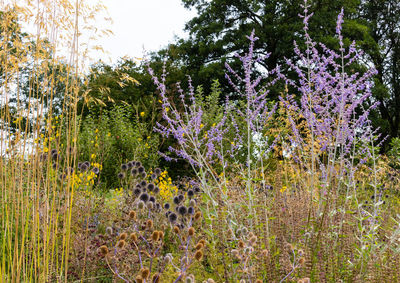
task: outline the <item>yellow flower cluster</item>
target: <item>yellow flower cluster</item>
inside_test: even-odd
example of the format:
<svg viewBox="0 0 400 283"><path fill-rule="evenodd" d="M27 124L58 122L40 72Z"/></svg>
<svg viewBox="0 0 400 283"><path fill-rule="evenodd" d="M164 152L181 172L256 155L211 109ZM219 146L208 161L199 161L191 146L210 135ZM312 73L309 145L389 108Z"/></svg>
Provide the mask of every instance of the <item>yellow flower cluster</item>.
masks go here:
<svg viewBox="0 0 400 283"><path fill-rule="evenodd" d="M83 187L88 188L86 187L94 185L94 180L96 176L96 175L94 172L90 171L86 173L80 173L78 174L74 172L72 176L72 187L75 189L82 186Z"/></svg>
<svg viewBox="0 0 400 283"><path fill-rule="evenodd" d="M168 177L168 173L167 171L163 171L157 179L155 183L159 187L160 191L159 193L161 197L165 200L169 200L178 192L178 188L172 184L172 181L170 177Z"/></svg>

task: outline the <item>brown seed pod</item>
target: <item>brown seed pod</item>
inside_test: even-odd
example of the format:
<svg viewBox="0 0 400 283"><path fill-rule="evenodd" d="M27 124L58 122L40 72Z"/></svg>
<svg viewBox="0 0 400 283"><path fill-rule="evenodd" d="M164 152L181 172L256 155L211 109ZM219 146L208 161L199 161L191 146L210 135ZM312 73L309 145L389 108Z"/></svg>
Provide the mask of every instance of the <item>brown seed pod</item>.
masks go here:
<svg viewBox="0 0 400 283"><path fill-rule="evenodd" d="M130 240L134 242L137 242L138 241L138 237L137 237L136 233L131 233L130 236Z"/></svg>
<svg viewBox="0 0 400 283"><path fill-rule="evenodd" d="M129 215L130 219L131 219L135 220L136 218L136 212L132 210L132 211L129 212Z"/></svg>
<svg viewBox="0 0 400 283"><path fill-rule="evenodd" d="M146 226L149 230L150 229L153 227L153 222L150 218L149 220L147 220Z"/></svg>
<svg viewBox="0 0 400 283"><path fill-rule="evenodd" d="M178 226L174 226L174 232L177 234L179 234L180 230Z"/></svg>
<svg viewBox="0 0 400 283"><path fill-rule="evenodd" d="M239 248L244 248L245 246L245 244L241 239L238 244Z"/></svg>
<svg viewBox="0 0 400 283"><path fill-rule="evenodd" d="M103 245L99 248L100 253L104 256L108 254L109 251L107 246Z"/></svg>
<svg viewBox="0 0 400 283"><path fill-rule="evenodd" d="M125 240L127 237L127 233L123 232L125 233L120 234L119 239L120 240Z"/></svg>
<svg viewBox="0 0 400 283"><path fill-rule="evenodd" d="M202 243L201 244L200 242L196 244L195 249L198 250L202 249L204 247Z"/></svg>
<svg viewBox="0 0 400 283"><path fill-rule="evenodd" d="M141 277L142 275L143 279L146 279L147 280L150 274L150 272L148 268L143 268L139 271L141 272Z"/></svg>
<svg viewBox="0 0 400 283"><path fill-rule="evenodd" d="M194 256L196 260L200 261L203 257L203 251L201 250L197 250Z"/></svg>
<svg viewBox="0 0 400 283"><path fill-rule="evenodd" d="M119 240L117 244L118 249L119 248L123 248L125 246L126 242L123 240Z"/></svg>
<svg viewBox="0 0 400 283"><path fill-rule="evenodd" d="M152 277L152 278L151 282L154 283L159 283L161 279L161 277L159 273L155 273Z"/></svg>
<svg viewBox="0 0 400 283"><path fill-rule="evenodd" d="M143 279L141 275L137 275L135 279L135 283L143 283Z"/></svg>
<svg viewBox="0 0 400 283"><path fill-rule="evenodd" d="M194 236L195 232L195 229L192 227L191 226L188 230L188 231L189 236Z"/></svg>
<svg viewBox="0 0 400 283"><path fill-rule="evenodd" d="M299 263L300 265L304 265L305 261L306 261L304 257L303 257L299 259Z"/></svg>
<svg viewBox="0 0 400 283"><path fill-rule="evenodd" d="M267 249L264 249L261 254L262 254L263 257L267 257L269 253Z"/></svg>
<svg viewBox="0 0 400 283"><path fill-rule="evenodd" d="M162 231L158 231L160 239L162 240L164 237L164 232Z"/></svg>
<svg viewBox="0 0 400 283"><path fill-rule="evenodd" d="M205 248L206 244L206 241L204 239L200 239L202 240L199 240L199 244L200 242Z"/></svg>
<svg viewBox="0 0 400 283"><path fill-rule="evenodd" d="M195 213L194 218L197 222L201 217L202 216L200 211L199 211Z"/></svg>
<svg viewBox="0 0 400 283"><path fill-rule="evenodd" d="M159 239L160 238L159 233L158 231L154 231L152 234L152 240L155 242L157 242Z"/></svg>

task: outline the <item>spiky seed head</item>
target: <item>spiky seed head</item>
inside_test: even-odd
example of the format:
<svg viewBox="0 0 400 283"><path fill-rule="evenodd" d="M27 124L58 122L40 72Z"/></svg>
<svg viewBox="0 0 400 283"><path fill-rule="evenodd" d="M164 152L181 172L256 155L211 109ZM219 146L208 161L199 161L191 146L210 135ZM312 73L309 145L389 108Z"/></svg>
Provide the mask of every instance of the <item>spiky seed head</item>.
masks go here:
<svg viewBox="0 0 400 283"><path fill-rule="evenodd" d="M210 277L207 281L207 283L214 283L216 282L212 279Z"/></svg>
<svg viewBox="0 0 400 283"><path fill-rule="evenodd" d="M138 172L137 168L132 168L131 170L131 174L132 176L136 176L138 173Z"/></svg>
<svg viewBox="0 0 400 283"><path fill-rule="evenodd" d="M160 279L161 277L159 273L155 273L152 277L151 282L154 283L159 283L161 279Z"/></svg>
<svg viewBox="0 0 400 283"><path fill-rule="evenodd" d="M199 244L200 242L203 246L203 248L206 244L206 241L204 239L200 239L202 240L199 240Z"/></svg>
<svg viewBox="0 0 400 283"><path fill-rule="evenodd" d="M139 209L143 209L145 205L146 204L142 201L139 201L138 203L138 207Z"/></svg>
<svg viewBox="0 0 400 283"><path fill-rule="evenodd" d="M178 197L180 202L184 200L184 196L185 195L182 194L178 195Z"/></svg>
<svg viewBox="0 0 400 283"><path fill-rule="evenodd" d="M192 227L191 226L188 230L188 235L190 236L194 236L195 232L195 229Z"/></svg>
<svg viewBox="0 0 400 283"><path fill-rule="evenodd" d="M133 192L135 196L139 196L141 193L142 192L140 188L135 188L133 191Z"/></svg>
<svg viewBox="0 0 400 283"><path fill-rule="evenodd" d="M169 222L170 221L172 223L173 223L177 220L177 216L176 213L172 212L168 215Z"/></svg>
<svg viewBox="0 0 400 283"><path fill-rule="evenodd" d="M196 206L196 202L195 199L191 199L189 203L190 208L191 207L195 207Z"/></svg>
<svg viewBox="0 0 400 283"><path fill-rule="evenodd" d="M153 231L152 235L152 239L155 243L156 242L159 240L160 236L158 231Z"/></svg>
<svg viewBox="0 0 400 283"><path fill-rule="evenodd" d="M117 175L119 179L121 179L125 178L125 174L123 172L119 172L121 173L117 173L119 174Z"/></svg>
<svg viewBox="0 0 400 283"><path fill-rule="evenodd" d="M150 191L153 191L155 187L156 186L152 183L150 183L147 185L147 189Z"/></svg>
<svg viewBox="0 0 400 283"><path fill-rule="evenodd" d="M164 262L167 264L172 262L172 256L169 252L164 258Z"/></svg>
<svg viewBox="0 0 400 283"><path fill-rule="evenodd" d="M119 248L123 248L124 247L126 243L125 240L119 240L117 244L118 249Z"/></svg>
<svg viewBox="0 0 400 283"><path fill-rule="evenodd" d="M142 174L141 172L141 178L143 178L143 179L147 177L147 175L144 171Z"/></svg>
<svg viewBox="0 0 400 283"><path fill-rule="evenodd" d="M198 250L196 251L194 256L196 260L200 261L203 257L203 252L202 250Z"/></svg>
<svg viewBox="0 0 400 283"><path fill-rule="evenodd" d="M188 210L188 214L193 215L195 211L194 207L189 207Z"/></svg>
<svg viewBox="0 0 400 283"><path fill-rule="evenodd" d="M149 200L149 195L146 193L142 193L139 198L141 201L146 202Z"/></svg>
<svg viewBox="0 0 400 283"><path fill-rule="evenodd" d="M143 179L140 183L140 185L143 189L144 188L147 186L147 182L144 180Z"/></svg>
<svg viewBox="0 0 400 283"><path fill-rule="evenodd" d="M138 169L138 172L141 174L145 172L145 168L142 166L141 165Z"/></svg>
<svg viewBox="0 0 400 283"><path fill-rule="evenodd" d="M154 190L152 191L156 194L158 194L160 190L158 186L155 186Z"/></svg>
<svg viewBox="0 0 400 283"><path fill-rule="evenodd" d="M121 166L121 170L125 171L129 168L128 165L129 164L122 164Z"/></svg>
<svg viewBox="0 0 400 283"><path fill-rule="evenodd" d="M158 231L160 239L161 240L163 240L164 236L164 232L160 230L161 231Z"/></svg>
<svg viewBox="0 0 400 283"><path fill-rule="evenodd" d="M149 201L155 203L156 200L154 196L150 196Z"/></svg>
<svg viewBox="0 0 400 283"><path fill-rule="evenodd" d="M249 240L250 244L253 245L256 243L257 239L257 238L254 234Z"/></svg>
<svg viewBox="0 0 400 283"><path fill-rule="evenodd" d="M149 210L152 210L154 207L154 203L150 201L149 203L148 201L146 205Z"/></svg>
<svg viewBox="0 0 400 283"><path fill-rule="evenodd" d="M135 233L131 233L130 236L130 240L134 242L137 242L138 240L137 235Z"/></svg>
<svg viewBox="0 0 400 283"><path fill-rule="evenodd" d="M123 232L125 233L121 233L119 236L119 240L125 240L127 237L127 233Z"/></svg>
<svg viewBox="0 0 400 283"><path fill-rule="evenodd" d="M200 242L196 244L195 249L198 250L202 249L204 247L202 243L201 244Z"/></svg>
<svg viewBox="0 0 400 283"><path fill-rule="evenodd" d="M245 244L241 239L238 244L238 247L241 248L241 249L245 247Z"/></svg>
<svg viewBox="0 0 400 283"><path fill-rule="evenodd" d="M304 265L305 261L306 261L304 257L301 257L299 260L299 264L302 265Z"/></svg>
<svg viewBox="0 0 400 283"><path fill-rule="evenodd" d="M143 279L141 275L137 275L135 279L135 283L143 283Z"/></svg>
<svg viewBox="0 0 400 283"><path fill-rule="evenodd" d="M174 226L174 232L177 234L179 234L180 230L178 226Z"/></svg>
<svg viewBox="0 0 400 283"><path fill-rule="evenodd" d="M156 174L153 173L151 176L151 179L154 180L157 178Z"/></svg>
<svg viewBox="0 0 400 283"><path fill-rule="evenodd" d="M194 196L194 191L191 189L189 189L187 193L188 197L191 198Z"/></svg>
<svg viewBox="0 0 400 283"><path fill-rule="evenodd" d="M170 204L169 203L165 203L164 205L164 209L168 209L167 210L170 208Z"/></svg>
<svg viewBox="0 0 400 283"><path fill-rule="evenodd" d="M183 216L187 213L187 208L184 206L180 206L178 209L178 213Z"/></svg>
<svg viewBox="0 0 400 283"><path fill-rule="evenodd" d="M129 218L135 220L136 218L136 212L132 210L129 212Z"/></svg>
<svg viewBox="0 0 400 283"><path fill-rule="evenodd" d="M200 211L196 212L196 213L194 217L195 220L197 221L201 219L201 215L202 216Z"/></svg>
<svg viewBox="0 0 400 283"><path fill-rule="evenodd" d="M267 257L269 253L267 249L264 249L261 254L262 254L263 257Z"/></svg>
<svg viewBox="0 0 400 283"><path fill-rule="evenodd" d="M99 248L99 250L101 254L102 255L104 256L108 254L109 251L107 246L103 245Z"/></svg>
<svg viewBox="0 0 400 283"><path fill-rule="evenodd" d="M258 279L257 278L256 283L262 283L264 282L260 279Z"/></svg>
<svg viewBox="0 0 400 283"><path fill-rule="evenodd" d="M141 272L141 276L145 279L149 279L148 278L150 274L150 272L148 268L143 268L139 271Z"/></svg>
<svg viewBox="0 0 400 283"><path fill-rule="evenodd" d="M148 221L147 219L146 226L149 230L150 229L153 227L153 222L150 218Z"/></svg>
<svg viewBox="0 0 400 283"><path fill-rule="evenodd" d="M180 202L179 197L177 196L176 195L173 199L173 201L177 206Z"/></svg>

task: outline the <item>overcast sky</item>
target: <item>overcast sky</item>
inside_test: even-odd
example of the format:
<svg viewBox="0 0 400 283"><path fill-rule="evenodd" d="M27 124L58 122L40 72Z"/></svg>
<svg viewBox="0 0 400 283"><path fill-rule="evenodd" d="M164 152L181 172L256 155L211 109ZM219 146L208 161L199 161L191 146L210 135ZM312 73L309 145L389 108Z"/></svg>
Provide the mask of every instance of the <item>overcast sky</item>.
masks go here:
<svg viewBox="0 0 400 283"><path fill-rule="evenodd" d="M153 51L165 46L173 41L175 35L182 37L185 36L184 27L185 23L197 14L193 11L189 11L184 8L180 0L105 0L104 2L108 8L109 13L114 22L113 26L109 28L115 33L108 38L101 39L99 43L106 50L110 52L112 62L115 63L117 59L126 55L130 57L142 57L144 48L147 51ZM102 61L108 61L104 56L96 55L94 57L102 57Z"/></svg>

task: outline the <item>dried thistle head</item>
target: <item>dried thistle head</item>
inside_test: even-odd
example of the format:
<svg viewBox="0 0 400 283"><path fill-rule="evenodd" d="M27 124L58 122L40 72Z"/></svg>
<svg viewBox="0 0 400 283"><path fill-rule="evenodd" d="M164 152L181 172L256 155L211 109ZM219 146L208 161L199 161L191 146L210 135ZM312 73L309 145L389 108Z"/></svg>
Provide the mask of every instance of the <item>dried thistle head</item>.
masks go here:
<svg viewBox="0 0 400 283"><path fill-rule="evenodd" d="M190 236L194 236L195 232L195 229L192 227L191 226L188 230L188 235Z"/></svg>
<svg viewBox="0 0 400 283"><path fill-rule="evenodd" d="M113 230L112 227L109 226L106 228L106 232L108 235L112 235L113 234Z"/></svg>
<svg viewBox="0 0 400 283"><path fill-rule="evenodd" d="M135 283L143 283L143 277L141 275L137 275L135 279Z"/></svg>
<svg viewBox="0 0 400 283"><path fill-rule="evenodd" d="M129 218L135 220L136 218L136 212L132 210L132 211L129 212Z"/></svg>
<svg viewBox="0 0 400 283"><path fill-rule="evenodd" d="M154 283L158 283L162 281L160 281L161 279L161 275L159 273L155 273L152 277L151 282Z"/></svg>
<svg viewBox="0 0 400 283"><path fill-rule="evenodd" d="M99 248L99 250L101 254L102 255L104 256L108 254L109 251L107 246L103 245Z"/></svg>
<svg viewBox="0 0 400 283"><path fill-rule="evenodd" d="M125 233L121 233L119 236L119 240L125 240L127 237L127 233L123 232Z"/></svg>
<svg viewBox="0 0 400 283"><path fill-rule="evenodd" d="M136 242L138 241L138 237L137 237L136 233L131 233L129 238L130 238L131 241Z"/></svg>
<svg viewBox="0 0 400 283"><path fill-rule="evenodd" d="M117 247L122 249L125 245L126 244L125 240L119 240L117 244Z"/></svg>
<svg viewBox="0 0 400 283"><path fill-rule="evenodd" d="M201 215L202 216L200 211L199 211L195 213L194 219L197 221L201 219Z"/></svg>
<svg viewBox="0 0 400 283"><path fill-rule="evenodd" d="M241 248L241 249L245 247L245 244L241 239L238 244L238 247Z"/></svg>
<svg viewBox="0 0 400 283"><path fill-rule="evenodd" d="M149 269L145 267L146 268L142 268L140 271L141 275L143 279L147 280L150 274L150 273Z"/></svg>
<svg viewBox="0 0 400 283"><path fill-rule="evenodd" d="M159 232L157 231L153 231L152 236L151 237L154 242L157 242L160 238Z"/></svg>
<svg viewBox="0 0 400 283"><path fill-rule="evenodd" d="M201 261L203 257L203 251L201 250L197 250L195 253L194 258L199 261Z"/></svg>
<svg viewBox="0 0 400 283"><path fill-rule="evenodd" d="M196 244L195 249L198 250L202 249L204 247L202 243L201 244L200 242Z"/></svg>
<svg viewBox="0 0 400 283"><path fill-rule="evenodd" d="M180 230L178 226L174 226L174 232L177 234L179 234Z"/></svg>
<svg viewBox="0 0 400 283"><path fill-rule="evenodd" d="M153 227L153 222L150 218L148 221L147 219L146 226L149 230L150 229Z"/></svg>

